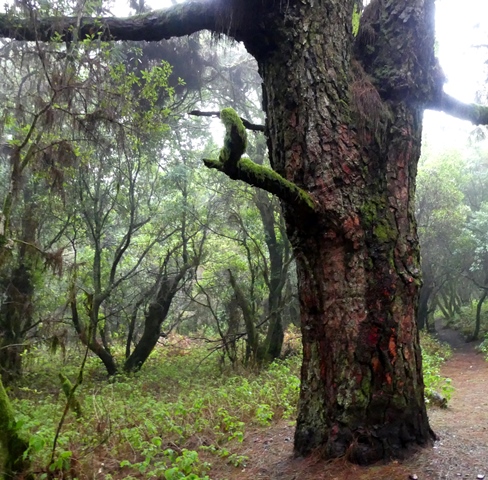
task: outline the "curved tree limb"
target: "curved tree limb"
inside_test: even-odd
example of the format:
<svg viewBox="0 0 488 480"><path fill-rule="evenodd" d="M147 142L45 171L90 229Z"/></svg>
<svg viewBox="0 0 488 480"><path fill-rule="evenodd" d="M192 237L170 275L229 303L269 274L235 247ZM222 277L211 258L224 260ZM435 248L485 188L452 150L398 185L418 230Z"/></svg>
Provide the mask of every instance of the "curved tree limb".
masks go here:
<svg viewBox="0 0 488 480"><path fill-rule="evenodd" d="M203 159L204 164L208 167L216 169L224 173L232 179L239 180L272 193L289 204L310 212L316 209L312 198L308 193L269 168L257 164L248 158L241 158L245 151L247 142L247 133L240 118L232 108L226 108L221 111L220 117L226 128L226 133L223 147L220 152L219 159Z"/></svg>
<svg viewBox="0 0 488 480"><path fill-rule="evenodd" d="M0 15L0 37L18 40L37 41L51 41L55 36L64 41L71 41L79 21L78 39L83 39L91 35L106 40L157 41L187 35L204 29L225 33L221 20L223 12L223 8L220 2L198 1L189 1L164 10L158 10L126 18L108 17L82 17L80 21L79 17L49 17L38 19L34 22L29 19L20 19L8 13Z"/></svg>
<svg viewBox="0 0 488 480"><path fill-rule="evenodd" d="M470 121L476 125L488 125L488 107L472 103L468 104L460 101L442 91L437 101L427 107L433 110L442 111L457 118Z"/></svg>

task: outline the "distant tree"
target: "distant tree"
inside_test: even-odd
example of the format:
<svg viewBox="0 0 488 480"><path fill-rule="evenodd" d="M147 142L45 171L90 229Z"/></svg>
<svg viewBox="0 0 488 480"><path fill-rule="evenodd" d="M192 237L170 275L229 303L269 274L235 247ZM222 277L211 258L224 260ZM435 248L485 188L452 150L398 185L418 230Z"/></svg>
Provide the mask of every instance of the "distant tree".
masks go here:
<svg viewBox="0 0 488 480"><path fill-rule="evenodd" d="M429 325L429 316L438 307L447 313L451 308L459 310L461 304L458 293L463 284L464 274L471 264L474 245L466 231L466 227L471 208L466 205L463 189L469 180L461 153L457 152L446 152L430 157L427 153L419 168L419 174L417 178L416 211L421 248L421 258L423 285L421 289L417 321L420 328L433 329L433 325Z"/></svg>

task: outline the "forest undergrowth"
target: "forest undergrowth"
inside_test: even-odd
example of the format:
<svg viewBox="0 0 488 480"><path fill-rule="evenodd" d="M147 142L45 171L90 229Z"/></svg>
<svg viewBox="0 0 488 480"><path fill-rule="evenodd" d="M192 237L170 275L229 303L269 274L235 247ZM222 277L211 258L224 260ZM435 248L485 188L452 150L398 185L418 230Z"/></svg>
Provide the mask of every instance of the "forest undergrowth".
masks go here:
<svg viewBox="0 0 488 480"><path fill-rule="evenodd" d="M21 381L9 389L16 414L16 429L29 440L28 455L36 478L75 479L193 479L224 479L221 470L245 469L250 459L243 453L242 443L247 431L263 431L278 424L293 427L299 390L300 351L259 371L242 367L232 369L216 355L208 356L207 346L176 335L172 340L158 347L140 372L129 375L118 375L107 380L104 370L97 358L88 357L83 373L83 381L74 394L80 411L72 408L61 422L67 401L59 377L60 372L74 383L78 375L84 352L79 350L60 351L53 355L47 348L31 349L24 357L25 373ZM448 399L452 389L448 380L440 376L440 367L450 350L430 337L422 336L427 401L436 402L439 394Z"/></svg>

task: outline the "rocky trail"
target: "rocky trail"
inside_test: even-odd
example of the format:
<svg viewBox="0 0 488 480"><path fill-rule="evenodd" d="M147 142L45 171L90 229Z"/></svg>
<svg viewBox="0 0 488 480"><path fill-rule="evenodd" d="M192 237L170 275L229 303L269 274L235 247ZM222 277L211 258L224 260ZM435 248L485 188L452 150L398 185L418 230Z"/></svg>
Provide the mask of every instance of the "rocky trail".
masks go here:
<svg viewBox="0 0 488 480"><path fill-rule="evenodd" d="M373 479L400 480L414 479L423 480L458 479L488 479L488 364L475 348L476 344L466 343L458 333L438 326L438 337L453 347L453 355L443 367L442 375L451 378L454 389L448 409L430 408L429 413L431 424L439 439L432 448L421 450L406 461L371 466L367 468L352 465L343 460L324 462L317 458L293 458L292 454L294 426L288 422L284 421L266 430L261 429L248 432L238 454L249 456L246 466L239 469L228 469L224 466L212 473L212 478L235 480L319 480L327 479L342 480L369 480Z"/></svg>

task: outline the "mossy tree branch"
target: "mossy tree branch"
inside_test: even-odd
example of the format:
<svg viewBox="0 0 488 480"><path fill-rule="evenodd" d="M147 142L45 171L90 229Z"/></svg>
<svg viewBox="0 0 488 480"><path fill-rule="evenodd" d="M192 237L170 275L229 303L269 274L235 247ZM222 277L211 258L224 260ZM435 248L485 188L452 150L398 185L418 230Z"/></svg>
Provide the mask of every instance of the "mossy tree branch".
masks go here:
<svg viewBox="0 0 488 480"><path fill-rule="evenodd" d="M272 193L292 206L311 212L316 209L312 198L308 193L269 168L257 164L248 158L241 158L246 149L247 141L246 130L240 118L232 108L226 108L221 111L220 117L226 128L226 132L224 140L224 146L221 150L218 159L203 159L204 163L207 167L216 169L224 173L232 179L239 180Z"/></svg>
<svg viewBox="0 0 488 480"><path fill-rule="evenodd" d="M442 111L457 118L470 121L476 125L488 125L488 107L472 103L468 104L460 101L442 91L437 100L427 107L433 110Z"/></svg>
<svg viewBox="0 0 488 480"><path fill-rule="evenodd" d="M245 128L248 130L264 132L265 130L265 126L260 124L255 124L244 118L240 117L241 120ZM220 117L220 111L205 111L193 110L187 113L190 115L206 117Z"/></svg>

